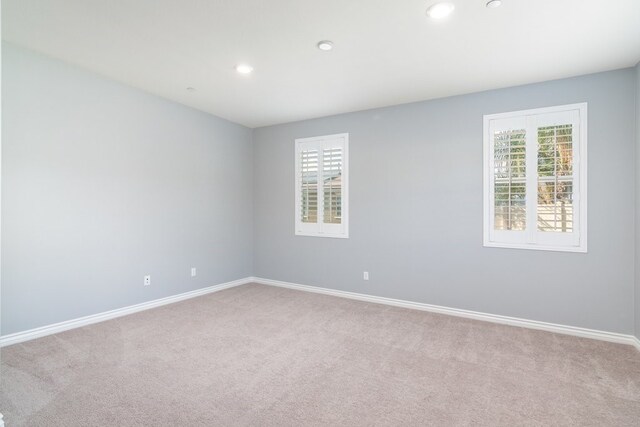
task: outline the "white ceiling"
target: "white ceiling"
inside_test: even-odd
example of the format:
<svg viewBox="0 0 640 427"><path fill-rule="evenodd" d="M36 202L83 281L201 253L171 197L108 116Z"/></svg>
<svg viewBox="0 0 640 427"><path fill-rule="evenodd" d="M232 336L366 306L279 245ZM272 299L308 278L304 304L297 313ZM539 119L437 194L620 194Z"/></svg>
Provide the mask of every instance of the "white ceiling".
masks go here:
<svg viewBox="0 0 640 427"><path fill-rule="evenodd" d="M504 0L502 8L486 9L484 0L452 0L457 10L442 23L426 18L425 9L437 0L10 0L2 0L2 37L9 41L80 66L130 85L250 127L260 126L515 85L632 66L640 60L640 0ZM255 70L249 77L236 74L234 66L242 61L251 64ZM325 38L336 44L332 52L320 52L314 45Z"/></svg>

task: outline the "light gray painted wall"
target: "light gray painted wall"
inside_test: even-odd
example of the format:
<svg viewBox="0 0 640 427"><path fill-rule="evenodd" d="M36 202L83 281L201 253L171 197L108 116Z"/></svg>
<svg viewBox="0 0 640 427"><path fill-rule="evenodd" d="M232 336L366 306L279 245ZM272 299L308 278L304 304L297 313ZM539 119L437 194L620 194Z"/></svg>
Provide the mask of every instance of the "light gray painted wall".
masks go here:
<svg viewBox="0 0 640 427"><path fill-rule="evenodd" d="M8 334L250 276L252 271L252 130L147 94L9 44L3 44L2 227L2 334ZM143 275L152 274L152 286L143 287ZM198 267L198 277L190 279L190 266Z"/></svg>
<svg viewBox="0 0 640 427"><path fill-rule="evenodd" d="M174 294L251 275L545 321L625 333L634 332L634 260L640 272L640 252L634 257L634 202L627 195L634 192L640 205L640 185L634 184L633 167L640 164L640 148L636 159L628 155L640 141L639 112L634 103L640 96L640 67L563 80L348 114L254 130L254 150L249 129L138 91L20 48L3 43L2 252L2 335ZM482 114L584 101L589 102L589 254L573 254L482 248ZM351 238L346 240L293 236L293 139L339 132L351 133ZM142 275L152 273L152 287L142 287ZM635 305L640 309L640 280L636 280ZM189 278L189 267L198 266L198 278ZM364 269L372 274L369 283L361 280ZM635 331L640 331L640 312L636 312Z"/></svg>
<svg viewBox="0 0 640 427"><path fill-rule="evenodd" d="M635 210L635 283L635 336L640 338L640 62L635 66L636 100L636 163L635 165L636 177L635 199L636 203Z"/></svg>
<svg viewBox="0 0 640 427"><path fill-rule="evenodd" d="M634 185L635 95L636 70L628 69L587 76L335 116L254 130L254 274L260 277L511 316L629 334L634 330L634 197ZM589 252L584 254L486 248L482 247L482 114L582 102L589 102ZM342 132L350 132L350 239L340 239L294 236L294 139ZM362 271L370 271L371 281L362 281Z"/></svg>

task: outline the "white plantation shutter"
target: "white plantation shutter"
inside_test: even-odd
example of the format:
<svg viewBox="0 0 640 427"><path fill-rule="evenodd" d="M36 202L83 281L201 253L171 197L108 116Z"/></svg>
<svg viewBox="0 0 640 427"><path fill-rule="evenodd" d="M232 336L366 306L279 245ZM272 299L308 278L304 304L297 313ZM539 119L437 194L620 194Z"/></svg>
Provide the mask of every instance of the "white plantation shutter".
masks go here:
<svg viewBox="0 0 640 427"><path fill-rule="evenodd" d="M323 221L326 224L341 224L341 207L342 199L341 195L342 185L342 147L323 148Z"/></svg>
<svg viewBox="0 0 640 427"><path fill-rule="evenodd" d="M564 106L485 116L485 246L490 246L586 252L586 103Z"/></svg>
<svg viewBox="0 0 640 427"><path fill-rule="evenodd" d="M318 194L317 190L318 178L318 149L303 150L299 153L301 165L300 170L300 189L301 193L300 220L305 223L316 223L318 215Z"/></svg>
<svg viewBox="0 0 640 427"><path fill-rule="evenodd" d="M300 235L305 235L331 237L348 237L348 134L339 134L320 137L299 139L295 140L296 164L296 213L295 234Z"/></svg>
<svg viewBox="0 0 640 427"><path fill-rule="evenodd" d="M581 237L581 228L587 224L581 219L586 213L586 203L583 208L580 202L582 189L586 184L586 163L581 165L581 156L586 155L585 143L586 135L581 135L581 111L577 109L569 110L536 115L531 121L531 125L535 132L535 138L532 138L532 143L537 149L537 172L534 185L537 191L537 199L535 205L535 212L531 215L532 227L535 227L536 242L542 245L569 247L581 247L581 240L586 240L586 232ZM586 108L582 119L586 120Z"/></svg>
<svg viewBox="0 0 640 427"><path fill-rule="evenodd" d="M526 131L522 129L510 129L493 132L494 166L494 186L495 230L525 230L526 224Z"/></svg>
<svg viewBox="0 0 640 427"><path fill-rule="evenodd" d="M526 120L519 118L491 121L489 130L490 138L490 157L492 161L491 184L490 192L492 225L490 229L490 236L492 240L514 243L520 242L526 239L527 223L527 173L526 156L527 152L526 139Z"/></svg>
<svg viewBox="0 0 640 427"><path fill-rule="evenodd" d="M538 189L537 226L539 231L556 232L572 232L573 228L573 127L571 123L558 125L538 127Z"/></svg>

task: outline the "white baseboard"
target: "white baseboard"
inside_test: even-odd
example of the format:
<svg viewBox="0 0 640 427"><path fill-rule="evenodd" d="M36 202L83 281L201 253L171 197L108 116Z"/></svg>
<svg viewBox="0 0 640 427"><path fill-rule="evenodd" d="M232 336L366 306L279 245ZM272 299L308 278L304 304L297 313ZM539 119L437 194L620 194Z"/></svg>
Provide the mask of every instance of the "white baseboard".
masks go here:
<svg viewBox="0 0 640 427"><path fill-rule="evenodd" d="M550 323L511 317L428 304L388 298L280 281L256 277L248 277L233 281L143 303L62 322L8 335L0 336L0 347L11 345L80 327L188 299L249 283L255 283L335 296L345 298L418 310L473 319L495 323L521 327L618 343L631 345L640 351L640 340L634 336L616 333ZM0 418L0 427L2 427L2 418Z"/></svg>
<svg viewBox="0 0 640 427"><path fill-rule="evenodd" d="M245 284L250 283L252 278L245 278L208 287L142 303L100 313L70 320L24 331L2 336L0 338L0 347L11 345L80 327L104 321L149 309L173 303ZM0 418L0 427L2 427L1 420Z"/></svg>
<svg viewBox="0 0 640 427"><path fill-rule="evenodd" d="M634 345L640 352L640 340L634 336L616 333L583 328L524 319L453 308L375 296L293 283L254 277L250 280L256 283L273 286L329 295L357 300L413 309L466 318L545 331L623 344Z"/></svg>

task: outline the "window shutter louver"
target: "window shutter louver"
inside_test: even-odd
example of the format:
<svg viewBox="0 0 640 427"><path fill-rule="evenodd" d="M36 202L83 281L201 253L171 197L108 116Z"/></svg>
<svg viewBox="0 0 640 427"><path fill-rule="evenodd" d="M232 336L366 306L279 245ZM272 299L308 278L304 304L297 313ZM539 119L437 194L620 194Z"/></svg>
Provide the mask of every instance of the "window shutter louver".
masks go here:
<svg viewBox="0 0 640 427"><path fill-rule="evenodd" d="M300 159L301 165L300 172L301 192L300 209L301 214L300 221L307 223L316 223L318 215L318 194L317 190L318 178L318 152L315 150L305 150L300 153Z"/></svg>
<svg viewBox="0 0 640 427"><path fill-rule="evenodd" d="M550 126L538 128L538 187L537 226L539 231L550 232L573 232L573 169L572 124L564 125Z"/></svg>
<svg viewBox="0 0 640 427"><path fill-rule="evenodd" d="M323 150L323 198L324 203L323 220L326 223L341 224L342 184L342 148L329 148Z"/></svg>
<svg viewBox="0 0 640 427"><path fill-rule="evenodd" d="M494 142L494 192L495 220L494 227L499 230L526 230L526 150L525 129L498 131L493 134Z"/></svg>

